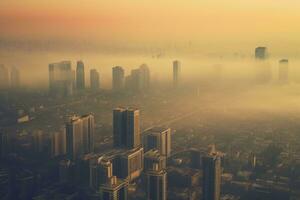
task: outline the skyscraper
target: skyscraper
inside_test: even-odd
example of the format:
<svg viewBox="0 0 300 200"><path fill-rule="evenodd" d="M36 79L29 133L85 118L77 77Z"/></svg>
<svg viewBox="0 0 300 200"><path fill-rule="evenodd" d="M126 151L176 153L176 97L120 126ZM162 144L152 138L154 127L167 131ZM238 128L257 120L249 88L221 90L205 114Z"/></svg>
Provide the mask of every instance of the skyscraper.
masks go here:
<svg viewBox="0 0 300 200"><path fill-rule="evenodd" d="M120 90L124 88L124 79L125 73L123 68L119 66L117 66L112 68L112 86L113 90Z"/></svg>
<svg viewBox="0 0 300 200"><path fill-rule="evenodd" d="M95 131L94 124L94 116L90 114L86 115L81 116L82 125L83 131L82 130L83 136L83 149L84 153L90 153L94 151L94 129Z"/></svg>
<svg viewBox="0 0 300 200"><path fill-rule="evenodd" d="M146 183L147 191L146 189L147 200L166 200L167 198L167 173L165 169L159 169L159 167L157 163L154 163L151 169L149 169L145 172L146 176Z"/></svg>
<svg viewBox="0 0 300 200"><path fill-rule="evenodd" d="M76 76L76 88L80 90L85 89L85 78L84 63L81 61L77 61Z"/></svg>
<svg viewBox="0 0 300 200"><path fill-rule="evenodd" d="M279 61L278 76L279 83L282 83L283 84L288 82L289 74L289 63L288 59L283 59Z"/></svg>
<svg viewBox="0 0 300 200"><path fill-rule="evenodd" d="M130 181L131 181L139 177L143 170L144 158L144 152L143 148L139 147L140 148L136 148L129 150L125 151L127 150L122 149L122 152L119 153L114 156L113 161L113 174L122 179L126 179Z"/></svg>
<svg viewBox="0 0 300 200"><path fill-rule="evenodd" d="M11 87L14 88L19 88L20 86L20 73L18 68L16 67L12 67L11 70L11 77L10 75L11 81Z"/></svg>
<svg viewBox="0 0 300 200"><path fill-rule="evenodd" d="M0 64L0 89L7 89L9 86L9 73L7 68L2 64Z"/></svg>
<svg viewBox="0 0 300 200"><path fill-rule="evenodd" d="M6 133L0 133L0 158L3 158L7 156L9 152L9 141L8 134Z"/></svg>
<svg viewBox="0 0 300 200"><path fill-rule="evenodd" d="M90 69L90 86L92 90L99 90L100 86L100 77L98 71L96 69L92 69L91 71Z"/></svg>
<svg viewBox="0 0 300 200"><path fill-rule="evenodd" d="M51 139L51 156L53 157L66 155L66 130L64 129L61 130L52 134Z"/></svg>
<svg viewBox="0 0 300 200"><path fill-rule="evenodd" d="M144 169L145 171L150 170L152 169L154 164L157 164L159 170L166 169L166 157L161 155L160 154L158 150L150 149L152 150L147 151L144 155Z"/></svg>
<svg viewBox="0 0 300 200"><path fill-rule="evenodd" d="M67 144L66 142L67 155L70 160L74 160L78 159L82 154L83 156L83 125L82 120L78 117L72 117L68 123L67 121L66 128L66 138Z"/></svg>
<svg viewBox="0 0 300 200"><path fill-rule="evenodd" d="M255 50L255 58L261 60L263 60L267 58L268 56L267 48L265 47L257 47Z"/></svg>
<svg viewBox="0 0 300 200"><path fill-rule="evenodd" d="M130 149L135 148L141 146L141 138L139 117L140 113L138 109L129 109L117 108L113 110L113 137L114 147L125 148Z"/></svg>
<svg viewBox="0 0 300 200"><path fill-rule="evenodd" d="M157 149L162 156L166 156L167 157L170 155L171 151L171 129L169 128L155 127L145 133L144 139L144 143L145 151L149 151L151 149Z"/></svg>
<svg viewBox="0 0 300 200"><path fill-rule="evenodd" d="M213 153L215 154L210 154L205 156L204 155L202 159L203 167L203 195L203 200L220 200L221 186L221 157L217 154L219 153Z"/></svg>
<svg viewBox="0 0 300 200"><path fill-rule="evenodd" d="M116 176L113 176L108 179L110 180L100 186L100 200L127 200L128 198L128 183L125 181L119 179L118 180Z"/></svg>
<svg viewBox="0 0 300 200"><path fill-rule="evenodd" d="M63 62L49 64L49 93L55 96L69 96L73 94L73 77L72 73L71 62L69 61L61 61Z"/></svg>
<svg viewBox="0 0 300 200"><path fill-rule="evenodd" d="M180 81L181 65L180 61L176 60L174 61L173 62L173 83L174 87L178 87Z"/></svg>
<svg viewBox="0 0 300 200"><path fill-rule="evenodd" d="M149 68L146 64L142 64L139 69L140 71L140 88L144 90L147 89L149 89L150 85L150 72Z"/></svg>
<svg viewBox="0 0 300 200"><path fill-rule="evenodd" d="M38 154L38 153L42 153L44 149L45 141L44 133L40 130L35 130L32 135L32 141L33 151Z"/></svg>

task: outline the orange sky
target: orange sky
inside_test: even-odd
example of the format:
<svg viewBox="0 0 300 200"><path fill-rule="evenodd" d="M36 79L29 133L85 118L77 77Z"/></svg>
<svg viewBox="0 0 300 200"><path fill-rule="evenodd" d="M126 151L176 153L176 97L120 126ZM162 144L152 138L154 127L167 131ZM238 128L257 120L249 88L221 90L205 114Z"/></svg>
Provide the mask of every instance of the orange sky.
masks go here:
<svg viewBox="0 0 300 200"><path fill-rule="evenodd" d="M300 0L294 0L87 0L83 1L75 0L43 0L0 0L0 36L8 39L12 38L17 39L82 39L111 42L120 41L126 42L153 43L159 44L168 41L178 42L182 41L209 42L214 43L227 44L232 42L249 44L255 43L259 44L263 43L273 45L291 44L290 48L297 49L296 45L300 44L300 28L299 24L300 18Z"/></svg>

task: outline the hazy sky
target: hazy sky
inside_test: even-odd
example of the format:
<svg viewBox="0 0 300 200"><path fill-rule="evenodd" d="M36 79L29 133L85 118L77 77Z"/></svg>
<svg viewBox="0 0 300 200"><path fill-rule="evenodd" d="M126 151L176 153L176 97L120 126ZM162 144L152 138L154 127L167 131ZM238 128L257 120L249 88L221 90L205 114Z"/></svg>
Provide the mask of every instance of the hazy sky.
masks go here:
<svg viewBox="0 0 300 200"><path fill-rule="evenodd" d="M297 53L300 42L300 28L299 24L300 18L300 0L294 0L87 0L83 1L75 0L0 0L0 37L2 41L19 40L80 40L111 44L121 43L125 45L158 45L170 43L182 43L189 42L209 48L246 49L258 45L267 45L278 51Z"/></svg>

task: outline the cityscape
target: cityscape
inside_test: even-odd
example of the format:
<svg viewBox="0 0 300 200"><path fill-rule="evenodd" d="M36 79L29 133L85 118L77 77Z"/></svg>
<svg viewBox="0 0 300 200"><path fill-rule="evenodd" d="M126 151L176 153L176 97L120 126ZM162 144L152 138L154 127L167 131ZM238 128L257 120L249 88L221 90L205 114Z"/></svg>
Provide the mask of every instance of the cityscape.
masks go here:
<svg viewBox="0 0 300 200"><path fill-rule="evenodd" d="M7 17L7 23L0 19L0 23L5 30L0 32L0 200L300 200L300 74L297 41L292 42L294 35L280 49L275 41L276 32L270 25L267 39L258 34L242 36L252 38L246 41L238 36L236 43L225 45L230 40L225 29L217 40L208 25L203 40L196 40L194 33L200 34L191 22L189 13L196 18L198 11L206 11L200 5L210 8L211 4L205 1L184 3L180 0L174 0L174 5L169 2L153 4L145 0L144 4L125 0L115 5L103 1L79 2L66 0L43 4L33 0L20 4L15 0L10 2L5 0L0 5L1 16ZM244 24L240 24L237 18L232 21L231 14L235 16L252 9L261 8L255 0L253 6L238 4L231 8L225 6L221 9L232 22L225 21L229 27L237 25L237 33L243 33ZM93 40L94 33L100 34L95 19L102 21L103 41ZM169 14L178 20L177 27L174 20L169 34L169 17L164 15L171 5ZM141 19L130 18L128 13L133 10L141 14ZM43 31L45 21L49 25L47 34ZM266 5L276 11L277 7L271 3ZM269 10L269 15L277 19L275 14ZM290 22L285 25L288 33ZM111 8L114 12L106 17ZM94 12L103 11L101 15ZM177 9L184 14L180 16ZM209 18L206 23L212 23Z"/></svg>

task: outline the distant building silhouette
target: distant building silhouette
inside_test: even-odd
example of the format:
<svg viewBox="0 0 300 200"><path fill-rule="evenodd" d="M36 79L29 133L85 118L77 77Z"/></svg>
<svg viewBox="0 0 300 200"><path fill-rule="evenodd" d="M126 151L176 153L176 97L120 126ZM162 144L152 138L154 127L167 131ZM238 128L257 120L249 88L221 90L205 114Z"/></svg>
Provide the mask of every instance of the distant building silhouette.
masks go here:
<svg viewBox="0 0 300 200"><path fill-rule="evenodd" d="M202 157L203 167L203 183L202 185L203 189L203 200L220 200L221 186L221 158L217 153L213 153Z"/></svg>
<svg viewBox="0 0 300 200"><path fill-rule="evenodd" d="M267 47L257 47L255 50L255 58L258 59L263 60L267 58L268 56L268 54Z"/></svg>
<svg viewBox="0 0 300 200"><path fill-rule="evenodd" d="M99 72L95 69L91 69L90 72L90 86L92 90L99 90L100 88L100 77Z"/></svg>
<svg viewBox="0 0 300 200"><path fill-rule="evenodd" d="M64 129L61 130L52 134L51 137L51 156L54 157L66 155L66 130Z"/></svg>
<svg viewBox="0 0 300 200"><path fill-rule="evenodd" d="M85 74L84 63L82 61L78 61L77 63L76 74L76 88L80 90L85 89Z"/></svg>
<svg viewBox="0 0 300 200"><path fill-rule="evenodd" d="M0 64L0 89L7 89L9 86L9 72L7 68L2 64Z"/></svg>
<svg viewBox="0 0 300 200"><path fill-rule="evenodd" d="M157 149L162 156L166 156L166 157L170 156L171 152L171 129L169 128L155 127L145 133L144 139L144 143L145 151L149 151L151 149Z"/></svg>
<svg viewBox="0 0 300 200"><path fill-rule="evenodd" d="M289 79L289 63L288 59L283 59L279 61L278 75L278 79L279 83L285 84L283 83L288 83Z"/></svg>
<svg viewBox="0 0 300 200"><path fill-rule="evenodd" d="M49 64L49 90L51 95L58 96L69 96L73 94L74 80L70 61L61 61L63 62Z"/></svg>
<svg viewBox="0 0 300 200"><path fill-rule="evenodd" d="M173 83L174 87L178 87L180 82L181 69L181 65L180 61L176 60L177 61L173 61Z"/></svg>
<svg viewBox="0 0 300 200"><path fill-rule="evenodd" d="M11 74L10 78L11 82L11 87L15 89L19 88L20 86L20 73L18 68L16 67L12 67L11 70Z"/></svg>
<svg viewBox="0 0 300 200"><path fill-rule="evenodd" d="M117 66L112 68L112 86L113 90L117 91L123 89L124 87L124 80L125 72L123 68L119 66Z"/></svg>
<svg viewBox="0 0 300 200"><path fill-rule="evenodd" d="M10 144L9 143L9 138L7 133L0 133L0 158L3 158L8 156Z"/></svg>
<svg viewBox="0 0 300 200"><path fill-rule="evenodd" d="M150 88L150 72L149 68L146 64L142 64L139 68L131 70L131 74L125 77L125 88L133 91L144 91Z"/></svg>
<svg viewBox="0 0 300 200"><path fill-rule="evenodd" d="M140 124L139 120L140 116L140 111L137 109L131 109L117 108L113 110L113 139L114 147L131 149L134 148L141 146L141 141Z"/></svg>

